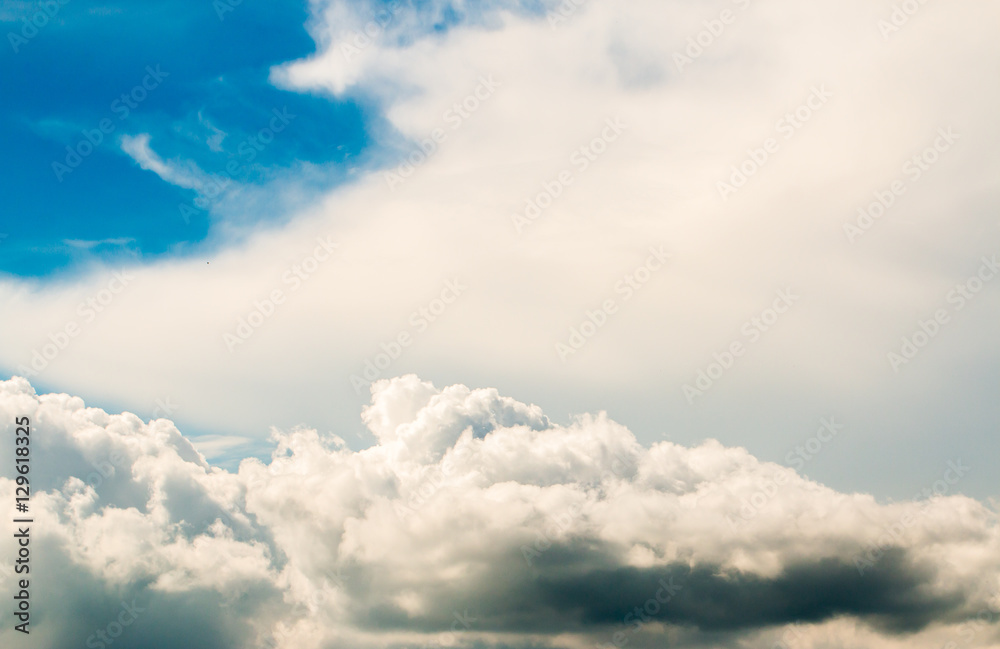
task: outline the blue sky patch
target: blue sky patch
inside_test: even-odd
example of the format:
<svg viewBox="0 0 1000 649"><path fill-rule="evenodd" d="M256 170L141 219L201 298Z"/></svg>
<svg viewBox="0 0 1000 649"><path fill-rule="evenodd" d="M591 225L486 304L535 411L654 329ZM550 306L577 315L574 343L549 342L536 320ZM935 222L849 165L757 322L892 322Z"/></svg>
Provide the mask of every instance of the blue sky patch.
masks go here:
<svg viewBox="0 0 1000 649"><path fill-rule="evenodd" d="M270 67L311 54L316 46L306 28L308 16L304 2L234 3L225 11L211 3L146 2L95 7L71 1L45 10L36 3L10 3L0 14L5 37L0 95L4 97L0 134L5 154L0 162L4 214L0 271L22 276L48 276L68 269L85 260L148 257L182 252L208 237L211 223L234 190L264 185L307 163L329 171L315 175L319 186L337 181L344 162L359 155L369 144L366 110L353 100L285 91L268 83ZM281 212L270 209L255 213L243 202L239 217L252 222Z"/></svg>

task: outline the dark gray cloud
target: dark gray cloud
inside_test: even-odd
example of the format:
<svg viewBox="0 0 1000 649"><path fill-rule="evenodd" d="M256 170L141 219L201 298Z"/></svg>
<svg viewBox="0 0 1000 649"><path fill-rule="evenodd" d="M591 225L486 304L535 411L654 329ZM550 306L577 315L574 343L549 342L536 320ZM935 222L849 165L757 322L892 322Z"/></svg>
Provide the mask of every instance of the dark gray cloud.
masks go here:
<svg viewBox="0 0 1000 649"><path fill-rule="evenodd" d="M29 635L13 634L10 646L21 646L33 649L57 649L77 647L119 649L236 649L253 645L256 633L252 622L266 619L282 609L280 592L269 584L258 584L237 595L221 593L213 589L201 588L171 592L156 587L152 576L138 576L124 583L113 583L105 577L93 573L72 560L73 551L63 543L47 536L33 544L33 567L29 582L33 609ZM7 614L1 617L5 632L13 625ZM210 572L214 566L206 565L203 569Z"/></svg>
<svg viewBox="0 0 1000 649"><path fill-rule="evenodd" d="M537 633L606 630L653 621L711 632L729 632L797 623L817 623L843 616L859 617L888 634L909 634L936 622L960 620L968 600L961 591L941 593L935 589L936 569L916 564L902 548L887 549L876 569L861 575L849 557L830 557L792 563L772 577L712 564L673 563L648 569L613 565L616 554L609 548L578 545L553 547L540 557L536 570L528 569L519 551L512 552L491 571L435 590L427 598L441 605L427 616L409 617L400 607L374 603L365 596L382 589L359 589L357 601L371 604L358 612L358 622L374 628L394 628L433 632L447 631L455 623L455 612L473 617L478 630Z"/></svg>
<svg viewBox="0 0 1000 649"><path fill-rule="evenodd" d="M962 593L938 594L932 590L935 574L931 568L914 566L902 548L886 552L877 570L862 576L849 558L831 557L788 565L775 578L709 564L673 564L653 569L623 568L540 578L536 589L538 600L564 615L575 612L585 624L621 623L626 616L655 598L663 583L679 586L680 591L661 607L650 605L645 614L652 619L711 631L748 629L792 623L813 623L844 615L862 618L889 632L904 633L920 630L930 623L953 617L966 602ZM647 613L653 608L661 609L655 616Z"/></svg>

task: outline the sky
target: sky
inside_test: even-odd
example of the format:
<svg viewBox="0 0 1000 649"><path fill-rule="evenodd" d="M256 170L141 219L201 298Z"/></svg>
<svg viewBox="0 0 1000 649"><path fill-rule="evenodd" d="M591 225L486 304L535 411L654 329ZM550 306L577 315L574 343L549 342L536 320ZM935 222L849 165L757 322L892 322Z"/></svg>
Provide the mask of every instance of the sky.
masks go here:
<svg viewBox="0 0 1000 649"><path fill-rule="evenodd" d="M0 89L0 406L6 433L21 415L37 421L38 557L74 586L41 577L35 647L83 644L121 602L151 607L114 645L242 647L575 647L615 646L990 647L1000 646L996 627L1000 353L1000 202L996 5L985 0L960 4L848 0L827 7L776 0L653 1L545 0L91 3L3 2ZM0 447L0 496L14 498L13 445ZM625 615L652 596L657 613ZM7 617L0 636L21 643ZM190 616L190 629L172 628L176 615Z"/></svg>

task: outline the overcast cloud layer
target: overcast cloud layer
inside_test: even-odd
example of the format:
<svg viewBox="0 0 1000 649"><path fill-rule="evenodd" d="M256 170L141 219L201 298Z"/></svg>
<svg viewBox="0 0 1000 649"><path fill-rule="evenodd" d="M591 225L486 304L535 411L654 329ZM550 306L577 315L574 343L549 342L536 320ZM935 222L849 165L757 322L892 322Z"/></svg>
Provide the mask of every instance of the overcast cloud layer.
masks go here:
<svg viewBox="0 0 1000 649"><path fill-rule="evenodd" d="M234 473L211 467L168 419L145 422L131 413L109 414L66 394L38 395L24 378L0 383L0 432L10 437L14 416L30 416L34 431L32 574L34 610L31 641L37 647L102 646L100 633L127 611L114 647L363 647L664 647L1000 647L1000 531L997 510L950 491L968 469L958 462L928 486L932 497L880 506L870 495L839 493L789 470L711 440L691 449L664 441L647 448L603 413L578 417L569 427L553 424L539 408L502 396L495 389L438 388L411 375L376 383L362 417L378 444L356 453L341 438L306 429L272 432L276 448L269 462L246 459ZM0 499L12 500L15 484L8 472L0 481ZM11 613L3 610L0 638L13 643ZM11 592L15 578L8 568L0 577L0 590ZM14 541L6 534L0 544L6 556L14 551ZM5 444L0 457L5 473L13 461ZM826 438L840 433L832 421Z"/></svg>

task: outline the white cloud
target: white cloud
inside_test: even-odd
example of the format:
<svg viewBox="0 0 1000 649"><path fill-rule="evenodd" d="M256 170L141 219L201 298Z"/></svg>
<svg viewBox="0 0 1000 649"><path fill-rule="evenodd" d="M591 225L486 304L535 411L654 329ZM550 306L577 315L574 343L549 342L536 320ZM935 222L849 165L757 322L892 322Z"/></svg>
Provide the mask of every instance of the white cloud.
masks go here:
<svg viewBox="0 0 1000 649"><path fill-rule="evenodd" d="M569 426L554 425L537 408L498 395L494 389L439 388L409 376L377 383L364 416L380 443L364 451L350 451L339 437L305 429L274 433L275 449L269 463L247 458L234 474L209 466L169 421L108 414L67 395L37 395L24 378L0 383L0 433L10 439L15 415L31 417L35 600L86 613L38 619L37 629L73 645L115 611L122 597L146 609L122 641L137 643L186 605L191 619L144 646L213 646L278 647L507 646L590 647L624 633L635 647L661 646L665 638L677 646L756 646L794 630L798 646L937 647L969 633L969 619L986 619L963 647L996 647L1000 569L998 512L964 496L947 495L923 501L878 504L870 495L838 493L781 467L711 440L692 449L665 442L643 448L629 431L601 414L584 416ZM665 595L663 582L675 593L644 620L629 612ZM15 487L6 467L0 497L9 503ZM888 530L893 530L878 553L864 554ZM1 466L12 467L10 444L0 450ZM0 576L3 591L12 589L14 574ZM15 547L10 536L0 542L6 555ZM58 565L62 580L46 577ZM6 620L0 638L13 634Z"/></svg>
<svg viewBox="0 0 1000 649"><path fill-rule="evenodd" d="M224 456L235 449L250 443L253 441L251 438L236 436L205 435L190 439L192 444L203 456L210 460Z"/></svg>
<svg viewBox="0 0 1000 649"><path fill-rule="evenodd" d="M135 136L123 136L121 142L121 149L136 161L145 170L153 171L165 181L171 184L188 189L200 190L208 180L208 175L190 163L186 167L166 162L150 148L150 134L142 134Z"/></svg>
<svg viewBox="0 0 1000 649"><path fill-rule="evenodd" d="M135 242L135 239L130 237L124 237L120 238L107 238L99 240L89 240L67 239L62 242L71 247L86 250L90 250L97 247L106 246L126 246Z"/></svg>

